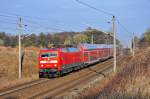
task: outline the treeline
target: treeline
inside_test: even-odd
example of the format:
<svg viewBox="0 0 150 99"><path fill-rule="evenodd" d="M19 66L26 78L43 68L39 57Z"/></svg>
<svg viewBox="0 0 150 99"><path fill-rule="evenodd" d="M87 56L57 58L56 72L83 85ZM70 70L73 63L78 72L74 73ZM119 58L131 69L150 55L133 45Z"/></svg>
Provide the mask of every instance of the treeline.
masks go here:
<svg viewBox="0 0 150 99"><path fill-rule="evenodd" d="M142 36L142 37L139 38L137 37L134 38L136 47L139 48L141 48L150 47L150 28L148 29L147 30Z"/></svg>
<svg viewBox="0 0 150 99"><path fill-rule="evenodd" d="M138 44L139 47L150 47L150 28L148 29L147 30L143 35L139 41Z"/></svg>
<svg viewBox="0 0 150 99"><path fill-rule="evenodd" d="M99 30L95 29L93 29L89 27L85 31L81 32L67 32L51 33L44 33L42 32L38 34L34 34L24 35L21 36L22 46L26 47L30 46L43 47L47 47L51 44L57 44L72 45L76 45L80 43L91 43L93 40L93 43L98 44L112 44L113 38L111 35L112 34L107 34ZM7 46L14 47L18 46L18 35L11 35L7 33L3 32L0 32L0 45L3 46ZM119 41L118 42L119 44Z"/></svg>

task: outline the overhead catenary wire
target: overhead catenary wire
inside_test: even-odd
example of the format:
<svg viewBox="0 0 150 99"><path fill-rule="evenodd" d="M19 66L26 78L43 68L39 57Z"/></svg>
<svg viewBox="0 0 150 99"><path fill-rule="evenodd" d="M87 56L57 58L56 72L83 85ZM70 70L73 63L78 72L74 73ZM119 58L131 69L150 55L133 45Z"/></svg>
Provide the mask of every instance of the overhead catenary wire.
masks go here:
<svg viewBox="0 0 150 99"><path fill-rule="evenodd" d="M40 21L40 29L42 27L46 29L56 30L64 32L66 32L66 30L58 28L56 27L64 27L65 25L66 24L51 26L47 26L41 25L41 23L48 24L47 22L49 22L49 20L44 18L38 17L34 17L20 14L15 13L11 13L0 11L0 16L1 14L4 18L4 16L6 17L15 18L19 19L17 18L22 17L23 21L25 21L25 20L29 22L29 20L32 25L32 22L35 26L36 24L39 25L38 21L39 23ZM7 15L3 15L4 14L5 14ZM84 23L83 25L85 25ZM76 26L75 24L74 26ZM89 24L88 26L90 26ZM69 31L71 31L70 29Z"/></svg>
<svg viewBox="0 0 150 99"><path fill-rule="evenodd" d="M0 11L1 14L0 15L1 16L5 17L14 18L22 17L30 19L32 18L36 19L40 20L39 19L43 21L47 21L47 19L39 17L35 17L34 15L34 17L26 15L19 14L15 13L10 13L2 11ZM79 0L74 0L77 2L92 9L102 13L106 15L113 16L115 16L113 13L100 9L93 6L89 4ZM121 27L127 32L130 33L126 27L125 29L125 27L116 17L116 20ZM3 15L3 14L7 14L8 15ZM55 29L56 31L56 28L52 28Z"/></svg>
<svg viewBox="0 0 150 99"><path fill-rule="evenodd" d="M8 27L0 27L0 31L7 29L8 30L14 30L12 31L16 30L16 29Z"/></svg>
<svg viewBox="0 0 150 99"><path fill-rule="evenodd" d="M116 21L118 24L125 31L125 33L129 35L132 37L130 39L127 40L127 38L126 38L126 41L129 41L128 43L130 43L131 42L131 45L129 44L129 46L132 46L132 43L135 43L133 42L134 36L133 33L128 30L117 18ZM131 48L132 48L132 47Z"/></svg>
<svg viewBox="0 0 150 99"><path fill-rule="evenodd" d="M9 22L0 20L0 23L4 23L11 24L16 24L14 25L18 24L14 22Z"/></svg>
<svg viewBox="0 0 150 99"><path fill-rule="evenodd" d="M37 26L40 26L37 28L42 28L42 27L46 29L56 30L64 32L67 32L64 30L53 27L47 26L47 27L38 23L39 22L35 22L31 20L26 20L28 19L26 18L30 16L27 16L23 19L25 19L25 21L26 21ZM0 14L1 17L13 18L17 18L18 14L12 14L12 17L11 14L7 15L4 15ZM16 24L18 23L9 22L3 21L2 21L0 20L1 23ZM21 15L21 17L22 17L22 16ZM7 21L8 21L8 20L7 19Z"/></svg>
<svg viewBox="0 0 150 99"><path fill-rule="evenodd" d="M97 11L106 15L113 16L114 17L115 16L116 23L117 21L118 23L126 32L130 34L132 32L128 32L130 31L120 22L118 18L116 18L116 17L113 13L105 11L106 10L99 9L93 6L91 6L91 5L86 3L79 0L74 0L81 4L90 8Z"/></svg>
<svg viewBox="0 0 150 99"><path fill-rule="evenodd" d="M30 19L31 20L33 18L39 20L40 19L42 21L47 21L47 19L39 17L34 17L20 14L14 13L10 13L2 11L0 11L0 16L4 17L13 18L24 17L22 18L28 21L28 22L30 21L26 19ZM115 16L113 13L100 9L93 6L89 4L79 0L74 0L77 2L92 9L102 13L106 15L113 16ZM36 24L40 26L41 27L46 28L44 29L48 28L54 30L63 31L64 33L65 30L52 27L46 26L48 27L44 27L44 25L41 25L36 22L33 22L33 19L32 22L30 20L31 25L32 23L35 24ZM121 27L128 33L130 33L128 29L126 28L125 27L119 20L119 19L116 18L116 20ZM9 22L1 22L4 23L13 24L15 23ZM3 15L6 14L8 15Z"/></svg>
<svg viewBox="0 0 150 99"><path fill-rule="evenodd" d="M18 18L20 17L31 18L29 19L33 18L36 19L45 20L45 18L36 17L34 16L35 17L24 15L15 13L11 13L0 11L0 13L4 14L8 14L5 16L12 17L10 16Z"/></svg>
<svg viewBox="0 0 150 99"><path fill-rule="evenodd" d="M41 17L35 17L35 16L32 17L32 16L28 16L28 15L17 14L17 13L8 13L8 12L3 12L3 11L0 11L0 13L3 13L1 14L2 16L13 18L12 17L17 18L18 19L19 17L22 17L23 19L30 20L32 19L32 22L33 22L33 20L38 20L39 21L39 20L42 21L42 24L43 22L45 23L46 22L50 21L48 19L42 18ZM2 14L7 14L7 15L2 15ZM13 16L11 17L11 16ZM64 26L64 25L63 26Z"/></svg>
<svg viewBox="0 0 150 99"><path fill-rule="evenodd" d="M45 23L50 21L46 19L44 20L40 20L40 23L38 22L39 20L38 21L32 20L29 18L25 17L24 20L25 21L26 21L37 26L38 26L42 27L46 29L57 30L62 32L66 32L66 30L65 30L61 28L61 29L57 27L64 27L66 25L61 23L59 23L63 25L60 25L50 26L49 23ZM46 24L48 25L43 27L42 24L42 23ZM84 25L86 24L80 23ZM67 31L71 31L73 30L69 30ZM36 19L36 18L35 17L35 19ZM42 19L42 18L41 17L41 19ZM74 26L75 26L75 25L74 24Z"/></svg>
<svg viewBox="0 0 150 99"><path fill-rule="evenodd" d="M12 18L18 18L15 16L13 16L0 14L1 17L5 17Z"/></svg>
<svg viewBox="0 0 150 99"><path fill-rule="evenodd" d="M124 31L130 34L131 33L121 22L117 19L116 18L117 23L122 27L123 30L124 28Z"/></svg>
<svg viewBox="0 0 150 99"><path fill-rule="evenodd" d="M37 22L30 20L25 19L25 21L34 25L35 27L35 25L41 27L45 28L46 29L58 30L59 31L65 32L65 30L52 27L51 26L43 27L43 25L42 25Z"/></svg>
<svg viewBox="0 0 150 99"><path fill-rule="evenodd" d="M90 5L91 4L88 4L79 0L74 0L81 4L90 8L97 11L106 15L113 16L115 16L116 19L115 19L122 28L128 33L130 33L128 29L120 22L118 18L116 18L115 14L112 13L101 9L95 7Z"/></svg>
<svg viewBox="0 0 150 99"><path fill-rule="evenodd" d="M95 8L97 7L91 6L91 5L86 3L79 0L74 0L77 1L79 3L92 9L105 14L105 15L114 16L115 16L115 15L109 12L105 11L101 9Z"/></svg>

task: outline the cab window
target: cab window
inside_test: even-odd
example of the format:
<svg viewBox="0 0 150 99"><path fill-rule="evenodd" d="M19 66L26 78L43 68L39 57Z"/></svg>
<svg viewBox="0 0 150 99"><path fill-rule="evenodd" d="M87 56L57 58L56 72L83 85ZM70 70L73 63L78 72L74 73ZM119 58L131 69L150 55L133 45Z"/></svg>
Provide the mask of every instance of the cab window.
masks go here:
<svg viewBox="0 0 150 99"><path fill-rule="evenodd" d="M42 58L56 58L58 55L58 53L56 52L42 52L41 55Z"/></svg>

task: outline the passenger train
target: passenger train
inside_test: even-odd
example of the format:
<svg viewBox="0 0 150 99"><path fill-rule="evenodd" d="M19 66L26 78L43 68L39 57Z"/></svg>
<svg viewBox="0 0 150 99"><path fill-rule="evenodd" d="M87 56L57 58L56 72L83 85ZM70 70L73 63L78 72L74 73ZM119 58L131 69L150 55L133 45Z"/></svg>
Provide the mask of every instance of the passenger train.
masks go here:
<svg viewBox="0 0 150 99"><path fill-rule="evenodd" d="M39 70L39 77L42 78L56 77L61 76L70 72L84 68L90 65L91 64L93 64L102 60L105 60L110 58L113 57L113 45L99 44L79 44L76 48L74 47L69 47L55 48L51 48L41 49L39 52L38 58Z"/></svg>

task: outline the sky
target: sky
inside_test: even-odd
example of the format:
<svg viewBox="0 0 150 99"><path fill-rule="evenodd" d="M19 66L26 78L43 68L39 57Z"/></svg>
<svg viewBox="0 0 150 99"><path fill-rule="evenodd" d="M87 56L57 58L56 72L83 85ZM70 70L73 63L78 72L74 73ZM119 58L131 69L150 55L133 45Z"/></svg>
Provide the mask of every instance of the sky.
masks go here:
<svg viewBox="0 0 150 99"><path fill-rule="evenodd" d="M76 0L0 0L0 31L5 31L9 33L16 34L17 34L18 30L17 25L18 17L22 17L22 24L24 24L28 26L24 27L22 33L38 33L43 31L44 32L51 32L72 31L83 31L89 26L93 28L99 29L106 32L111 30L112 25L107 23L111 21L112 21L112 16L110 16L100 12L94 10L76 2ZM136 36L141 37L144 32L150 27L150 0L80 0L93 6L97 8L114 14L119 21L126 29L122 28L122 26L116 22L116 30L117 36L124 44L128 45L130 42L133 35L131 34L134 32Z"/></svg>

